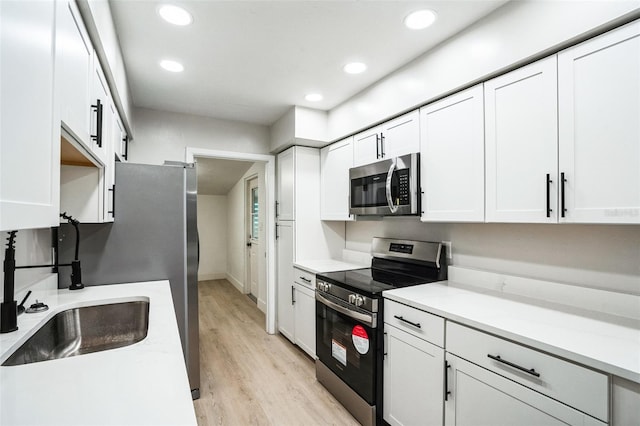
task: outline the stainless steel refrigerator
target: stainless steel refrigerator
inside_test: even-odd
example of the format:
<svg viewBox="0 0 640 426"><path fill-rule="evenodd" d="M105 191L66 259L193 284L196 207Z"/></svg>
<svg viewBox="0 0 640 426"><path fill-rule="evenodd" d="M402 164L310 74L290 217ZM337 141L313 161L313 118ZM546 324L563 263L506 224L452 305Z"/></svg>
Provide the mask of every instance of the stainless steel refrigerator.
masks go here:
<svg viewBox="0 0 640 426"><path fill-rule="evenodd" d="M85 286L159 280L169 280L193 398L199 398L200 377L199 360L198 296L197 279L199 252L197 233L197 180L194 165L175 163L161 166L124 163L116 163L114 205L114 222L102 224L79 224L80 236L79 255L82 271L82 281ZM72 226L65 224L60 227L58 233L58 260L62 265L73 260L75 245L75 231ZM61 270L59 274L59 288L67 288L70 283L70 275ZM74 212L66 212L73 216Z"/></svg>

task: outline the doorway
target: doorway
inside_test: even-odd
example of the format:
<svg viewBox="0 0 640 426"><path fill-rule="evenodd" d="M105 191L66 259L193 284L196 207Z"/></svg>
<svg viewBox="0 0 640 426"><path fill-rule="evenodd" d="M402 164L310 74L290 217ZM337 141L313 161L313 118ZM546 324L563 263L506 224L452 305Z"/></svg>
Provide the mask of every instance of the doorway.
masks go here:
<svg viewBox="0 0 640 426"><path fill-rule="evenodd" d="M275 211L271 207L275 202L275 156L263 154L255 154L186 147L185 162L192 163L198 158L229 160L240 162L251 162L257 164L261 170L258 174L258 208L257 213L260 218L257 229L258 235L254 259L257 264L255 276L261 277L262 286L258 281L258 307L265 312L265 328L268 334L276 333L275 268ZM240 186L240 199L246 207L238 212L238 218L242 229L238 239L238 245L243 247L238 253L238 257L233 253L229 252L229 262L239 259L246 265L239 271L237 277L243 279L250 272L250 254L247 245L251 227L247 226L247 212L249 204L245 202L252 175L250 172ZM238 287L242 293L251 293L250 279L246 279L243 288ZM237 220L235 215L229 217L229 221ZM228 244L235 244L232 240Z"/></svg>
<svg viewBox="0 0 640 426"><path fill-rule="evenodd" d="M245 205L246 227L248 240L247 247L246 277L245 282L248 288L246 289L256 304L259 296L259 281L258 258L258 253L260 253L260 226L259 215L260 211L259 180L257 174L246 179L246 200Z"/></svg>

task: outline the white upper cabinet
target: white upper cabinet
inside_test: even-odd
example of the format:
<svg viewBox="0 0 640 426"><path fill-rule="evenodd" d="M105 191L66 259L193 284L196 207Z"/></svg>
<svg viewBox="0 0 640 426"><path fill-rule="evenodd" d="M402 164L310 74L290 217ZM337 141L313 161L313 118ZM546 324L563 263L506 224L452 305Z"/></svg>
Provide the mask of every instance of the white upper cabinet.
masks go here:
<svg viewBox="0 0 640 426"><path fill-rule="evenodd" d="M560 222L601 223L640 223L640 20L563 51L558 55L559 91L559 172L565 177L564 192L560 191L560 202L564 202L565 211L560 214Z"/></svg>
<svg viewBox="0 0 640 426"><path fill-rule="evenodd" d="M322 149L320 154L321 180L321 220L337 220L342 221L353 220L353 218L349 213L349 170L353 165L353 136L335 143Z"/></svg>
<svg viewBox="0 0 640 426"><path fill-rule="evenodd" d="M109 137L110 131L109 112L110 94L109 87L101 67L99 61L95 59L92 76L92 86L90 132L91 144L91 148L93 152L102 163L107 161L108 145L110 141Z"/></svg>
<svg viewBox="0 0 640 426"><path fill-rule="evenodd" d="M416 110L386 122L379 126L369 129L354 136L353 147L353 158L354 166L358 166L371 163L382 159L391 158L420 151L420 138L419 111Z"/></svg>
<svg viewBox="0 0 640 426"><path fill-rule="evenodd" d="M276 217L279 220L294 220L295 216L294 206L295 190L295 148L291 148L277 155L277 165L278 169L277 178L277 188Z"/></svg>
<svg viewBox="0 0 640 426"><path fill-rule="evenodd" d="M512 222L549 223L557 221L557 190L558 186L557 171L557 62L555 55L485 82L486 201L486 222Z"/></svg>
<svg viewBox="0 0 640 426"><path fill-rule="evenodd" d="M420 137L419 110L415 110L382 124L381 147L381 158L391 158L408 154L420 152Z"/></svg>
<svg viewBox="0 0 640 426"><path fill-rule="evenodd" d="M0 1L0 205L0 230L24 229L57 226L59 213L60 143L59 117L54 106L54 77L55 3L35 1Z"/></svg>
<svg viewBox="0 0 640 426"><path fill-rule="evenodd" d="M422 108L420 112L421 140L421 161L422 221L471 222L484 222L484 131L483 88L480 84Z"/></svg>
<svg viewBox="0 0 640 426"><path fill-rule="evenodd" d="M57 60L56 81L58 88L60 112L60 119L67 132L80 142L91 149L91 142L89 137L90 123L93 64L93 50L92 45L76 5L75 1L62 0L57 2L56 43L56 56Z"/></svg>
<svg viewBox="0 0 640 426"><path fill-rule="evenodd" d="M376 127L369 129L354 136L353 143L353 163L354 167L374 162L382 158L381 155L380 145L381 135L381 126L376 126Z"/></svg>

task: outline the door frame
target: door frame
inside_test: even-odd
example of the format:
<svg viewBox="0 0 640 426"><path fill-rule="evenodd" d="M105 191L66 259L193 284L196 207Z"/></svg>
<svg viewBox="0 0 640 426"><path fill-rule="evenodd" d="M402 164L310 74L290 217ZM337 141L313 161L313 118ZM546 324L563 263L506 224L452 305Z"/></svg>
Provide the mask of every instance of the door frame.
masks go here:
<svg viewBox="0 0 640 426"><path fill-rule="evenodd" d="M252 228L250 220L252 211L251 188L250 186L252 181L256 180L256 188L260 189L259 182L259 178L258 174L254 174L244 179L245 196L244 211L244 217L245 221L244 225L245 231L245 235L251 242ZM251 247L247 247L246 254L245 269L244 290L247 294L251 294L251 282L250 278L251 276L250 272L251 268ZM261 284L259 278L258 280L258 293ZM262 202L259 198L259 206L262 207ZM261 243L260 239L256 240ZM255 295L253 296L257 297L260 295ZM258 273L258 278L260 274Z"/></svg>
<svg viewBox="0 0 640 426"><path fill-rule="evenodd" d="M202 157L233 160L260 162L265 164L265 199L263 203L266 223L264 247L266 255L266 290L267 295L266 310L266 332L270 334L275 334L276 330L276 290L275 286L276 280L275 276L276 272L275 257L275 210L270 207L275 206L275 194L276 190L275 181L275 155L246 153L190 147L185 147L185 162L189 163L193 163L196 157Z"/></svg>

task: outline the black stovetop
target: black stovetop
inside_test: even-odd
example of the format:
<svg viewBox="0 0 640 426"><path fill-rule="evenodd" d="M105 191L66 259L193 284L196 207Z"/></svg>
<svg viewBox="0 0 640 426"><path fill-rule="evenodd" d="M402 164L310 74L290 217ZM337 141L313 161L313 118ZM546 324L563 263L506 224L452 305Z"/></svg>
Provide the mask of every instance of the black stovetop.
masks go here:
<svg viewBox="0 0 640 426"><path fill-rule="evenodd" d="M374 268L365 268L353 270L332 272L318 274L318 278L327 282L347 288L366 296L380 296L382 291L437 281L437 278L424 277L420 277L396 273Z"/></svg>

